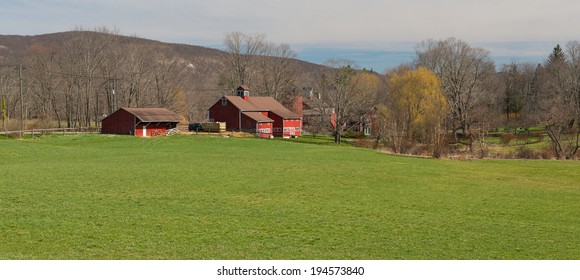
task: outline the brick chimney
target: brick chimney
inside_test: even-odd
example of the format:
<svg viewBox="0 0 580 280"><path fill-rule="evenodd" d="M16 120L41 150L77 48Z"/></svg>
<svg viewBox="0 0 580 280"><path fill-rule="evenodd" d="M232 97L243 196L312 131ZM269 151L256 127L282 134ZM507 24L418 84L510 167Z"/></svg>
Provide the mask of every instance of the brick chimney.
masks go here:
<svg viewBox="0 0 580 280"><path fill-rule="evenodd" d="M302 116L303 114L303 97L301 96L295 96L293 99L292 113L293 112L297 114L297 115Z"/></svg>

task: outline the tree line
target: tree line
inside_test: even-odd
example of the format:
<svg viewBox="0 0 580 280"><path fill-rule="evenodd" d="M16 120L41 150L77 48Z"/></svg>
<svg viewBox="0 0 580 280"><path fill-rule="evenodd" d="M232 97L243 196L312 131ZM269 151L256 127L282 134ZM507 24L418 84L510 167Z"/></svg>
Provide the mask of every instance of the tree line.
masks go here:
<svg viewBox="0 0 580 280"><path fill-rule="evenodd" d="M264 34L227 33L224 37L225 49L216 68L197 70L200 61L188 61L176 55L167 47L135 43L120 43L118 32L102 28L69 36L60 45L34 44L27 49L27 59L16 63L5 57L0 57L0 103L4 130L11 129L9 119L18 120L20 115L25 119L40 121L47 126L98 127L101 119L120 107L167 107L185 116L187 120L204 116L207 109L221 95L229 95L240 83L250 86L253 95L271 96L285 104L290 105L294 97L314 92L314 106L320 113L319 121L312 121L306 129L316 133L325 131L333 134L337 143L357 123L371 120L375 141L389 145L394 152L406 153L416 145L428 146L436 157L441 155L448 142L462 143L472 150L484 146L486 134L497 128L518 127L525 129L541 127L551 139L553 151L559 158L574 158L580 146L580 42L570 41L563 48L558 44L547 56L546 61L539 64L513 63L496 67L487 50L470 46L467 42L454 38L424 41L417 45L413 62L382 73L357 69L353 61L329 61L326 66L307 73L298 66L297 54L289 45L269 42ZM24 77L15 69L16 65L24 65ZM211 92L202 90L192 93L195 88L212 88ZM214 80L205 72L217 72ZM20 95L21 84L26 94ZM329 109L334 112L329 120Z"/></svg>
<svg viewBox="0 0 580 280"><path fill-rule="evenodd" d="M471 149L475 143L484 145L485 137L492 129L510 127L516 127L525 130L538 126L544 129L551 140L554 153L558 158L573 158L577 153L580 146L580 61L580 42L574 41L568 42L564 51L558 44L543 64L515 63L501 66L499 73L486 50L472 47L465 42L454 38L439 41L431 40L421 43L417 48L415 61L412 67L418 68L425 67L439 78L441 94L445 97L448 112L444 118L425 109L425 116L438 120L445 130L454 132L452 137L465 139ZM424 140L411 137L416 141L425 142Z"/></svg>
<svg viewBox="0 0 580 280"><path fill-rule="evenodd" d="M98 127L102 118L122 106L131 107L168 107L181 112L185 103L182 79L186 69L180 66L182 62L171 55L152 46L133 44L121 44L117 31L101 28L88 32L80 30L68 34L61 44L50 44L34 43L26 49L26 60L19 63L25 65L25 95L15 94L18 83L22 81L10 67L2 67L0 74L2 81L0 85L4 128L8 129L7 119L21 120L17 116L23 112L25 119L33 119L40 122L45 126L68 127ZM11 63L10 58L3 57L3 64ZM25 104L21 108L15 104Z"/></svg>

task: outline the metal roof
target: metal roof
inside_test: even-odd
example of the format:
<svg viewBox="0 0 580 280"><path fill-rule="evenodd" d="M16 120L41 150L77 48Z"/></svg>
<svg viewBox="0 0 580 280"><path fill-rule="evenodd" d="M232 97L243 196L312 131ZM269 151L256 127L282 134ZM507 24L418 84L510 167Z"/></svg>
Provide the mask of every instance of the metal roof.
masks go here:
<svg viewBox="0 0 580 280"><path fill-rule="evenodd" d="M243 112L260 112L269 111L283 118L288 119L298 119L302 117L292 112L286 108L272 97L249 97L247 101L241 97L237 96L224 96L228 101Z"/></svg>
<svg viewBox="0 0 580 280"><path fill-rule="evenodd" d="M242 111L264 111L245 100L241 97L237 96L226 96L223 98L226 98L229 102Z"/></svg>
<svg viewBox="0 0 580 280"><path fill-rule="evenodd" d="M169 110L165 108L128 108L122 107L121 109L126 111L132 114L136 117L142 122L173 122L177 123L181 121L180 116L176 113Z"/></svg>
<svg viewBox="0 0 580 280"><path fill-rule="evenodd" d="M293 113L273 98L271 97L249 97L248 102L259 108L268 110L283 118L287 119L300 118L297 114Z"/></svg>
<svg viewBox="0 0 580 280"><path fill-rule="evenodd" d="M242 112L242 114L258 122L274 122L273 120L265 116L259 112Z"/></svg>

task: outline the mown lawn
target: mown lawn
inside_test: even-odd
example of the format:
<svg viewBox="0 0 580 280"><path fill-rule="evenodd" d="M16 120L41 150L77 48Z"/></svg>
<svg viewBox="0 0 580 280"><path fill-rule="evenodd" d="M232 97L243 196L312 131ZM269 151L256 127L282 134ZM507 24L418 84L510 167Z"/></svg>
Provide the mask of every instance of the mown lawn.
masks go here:
<svg viewBox="0 0 580 280"><path fill-rule="evenodd" d="M326 146L247 138L222 138L203 135L185 135L148 139L123 136L81 135L61 136L22 140L0 140L0 259L580 259L580 161L525 161L503 160L459 161L422 159L393 156L351 147Z"/></svg>

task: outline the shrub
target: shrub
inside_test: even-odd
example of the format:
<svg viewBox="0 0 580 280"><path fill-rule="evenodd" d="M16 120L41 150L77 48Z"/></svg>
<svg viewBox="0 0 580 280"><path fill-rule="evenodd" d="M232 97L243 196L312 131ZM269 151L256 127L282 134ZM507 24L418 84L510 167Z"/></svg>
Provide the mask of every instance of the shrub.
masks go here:
<svg viewBox="0 0 580 280"><path fill-rule="evenodd" d="M378 146L375 140L371 139L356 139L353 141L353 145L356 147L371 149L378 147Z"/></svg>
<svg viewBox="0 0 580 280"><path fill-rule="evenodd" d="M516 139L516 135L511 133L505 133L500 135L500 140L502 144L507 145L513 140Z"/></svg>
<svg viewBox="0 0 580 280"><path fill-rule="evenodd" d="M489 157L489 149L485 146L483 146L479 148L477 152L477 155L479 159L483 159Z"/></svg>
<svg viewBox="0 0 580 280"><path fill-rule="evenodd" d="M516 154L517 158L524 159L538 159L539 157L539 155L532 150L524 146L520 146L517 151Z"/></svg>
<svg viewBox="0 0 580 280"><path fill-rule="evenodd" d="M542 159L552 159L556 158L556 155L554 151L551 146L545 146L538 151L539 157Z"/></svg>

